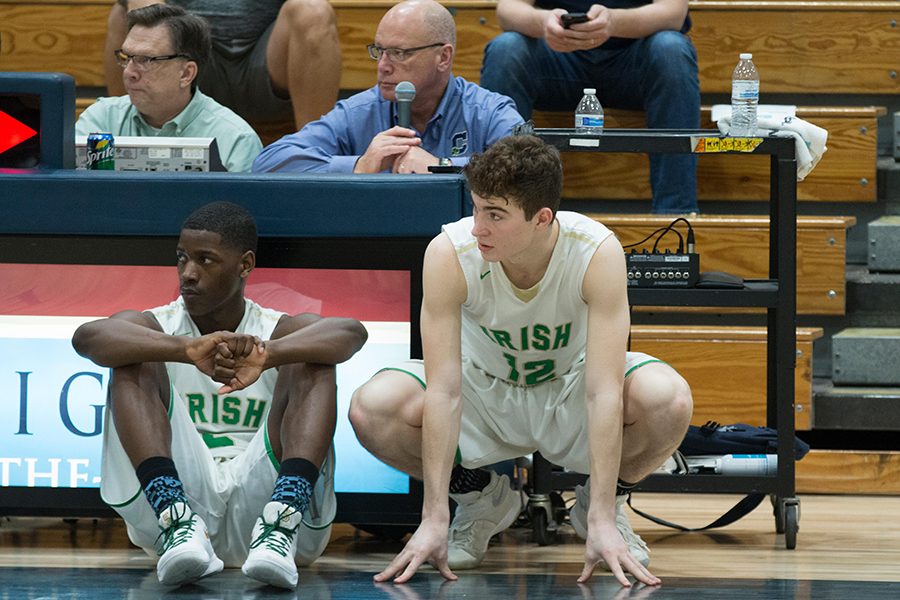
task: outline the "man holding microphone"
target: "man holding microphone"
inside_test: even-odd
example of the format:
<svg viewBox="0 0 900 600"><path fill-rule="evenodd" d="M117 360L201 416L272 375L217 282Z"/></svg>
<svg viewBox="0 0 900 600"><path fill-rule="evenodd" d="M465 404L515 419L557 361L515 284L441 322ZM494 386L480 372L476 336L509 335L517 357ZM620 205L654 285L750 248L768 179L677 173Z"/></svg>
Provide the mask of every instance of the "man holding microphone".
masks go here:
<svg viewBox="0 0 900 600"><path fill-rule="evenodd" d="M435 0L407 0L392 7L381 20L368 53L378 64L377 83L374 87L341 101L326 115L265 148L253 164L254 172L288 171L292 172L427 173L430 166L464 166L470 155L482 151L510 132L522 119L509 98L486 90L459 77L454 77L451 72L456 40L455 25L451 14Z"/></svg>

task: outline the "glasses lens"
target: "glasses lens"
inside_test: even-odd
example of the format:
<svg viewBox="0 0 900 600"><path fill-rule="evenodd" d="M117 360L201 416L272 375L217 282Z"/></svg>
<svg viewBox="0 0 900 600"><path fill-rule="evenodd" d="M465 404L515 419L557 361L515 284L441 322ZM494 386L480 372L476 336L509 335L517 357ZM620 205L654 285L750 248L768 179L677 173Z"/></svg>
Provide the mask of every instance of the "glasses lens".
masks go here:
<svg viewBox="0 0 900 600"><path fill-rule="evenodd" d="M379 60L382 54L383 49L373 44L368 44L367 49L370 57L374 60Z"/></svg>

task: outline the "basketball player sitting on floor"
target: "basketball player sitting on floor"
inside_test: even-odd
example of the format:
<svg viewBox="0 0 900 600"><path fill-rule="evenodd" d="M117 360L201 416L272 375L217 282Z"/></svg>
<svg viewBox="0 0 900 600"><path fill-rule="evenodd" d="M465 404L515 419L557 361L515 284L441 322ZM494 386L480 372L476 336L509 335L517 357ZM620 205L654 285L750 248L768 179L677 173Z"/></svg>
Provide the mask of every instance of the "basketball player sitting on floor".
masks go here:
<svg viewBox="0 0 900 600"><path fill-rule="evenodd" d="M176 251L181 296L170 304L143 312L127 311L80 326L72 340L77 352L112 371L104 432L101 495L125 520L131 541L158 558L157 575L163 585L181 585L220 571L224 566L242 566L245 575L272 585L293 589L298 581L297 565L314 561L326 547L335 510L333 437L336 420L335 364L348 360L366 342L367 332L357 320L303 314L292 316L262 307L244 296L245 284L256 262L257 229L251 214L233 203L217 202L198 208L183 224Z"/></svg>

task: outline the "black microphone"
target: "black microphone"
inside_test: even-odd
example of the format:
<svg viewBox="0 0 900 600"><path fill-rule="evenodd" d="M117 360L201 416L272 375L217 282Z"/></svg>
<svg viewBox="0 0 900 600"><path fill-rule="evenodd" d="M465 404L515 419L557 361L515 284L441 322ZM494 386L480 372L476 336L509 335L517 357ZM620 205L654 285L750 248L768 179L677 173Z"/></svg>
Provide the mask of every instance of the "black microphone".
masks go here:
<svg viewBox="0 0 900 600"><path fill-rule="evenodd" d="M395 93L397 105L398 125L405 128L411 128L411 105L416 93L415 85L408 81L403 81L396 84Z"/></svg>

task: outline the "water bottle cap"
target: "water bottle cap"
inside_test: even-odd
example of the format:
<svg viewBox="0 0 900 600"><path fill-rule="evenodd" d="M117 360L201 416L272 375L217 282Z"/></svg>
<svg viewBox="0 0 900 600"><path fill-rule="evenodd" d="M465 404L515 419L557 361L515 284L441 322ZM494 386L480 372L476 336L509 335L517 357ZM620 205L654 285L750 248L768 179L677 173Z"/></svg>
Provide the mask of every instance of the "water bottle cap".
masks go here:
<svg viewBox="0 0 900 600"><path fill-rule="evenodd" d="M739 57L742 60L748 60L752 59L752 53L741 53Z"/></svg>
<svg viewBox="0 0 900 600"><path fill-rule="evenodd" d="M596 89L594 88L584 88L583 93L586 94L596 94Z"/></svg>

